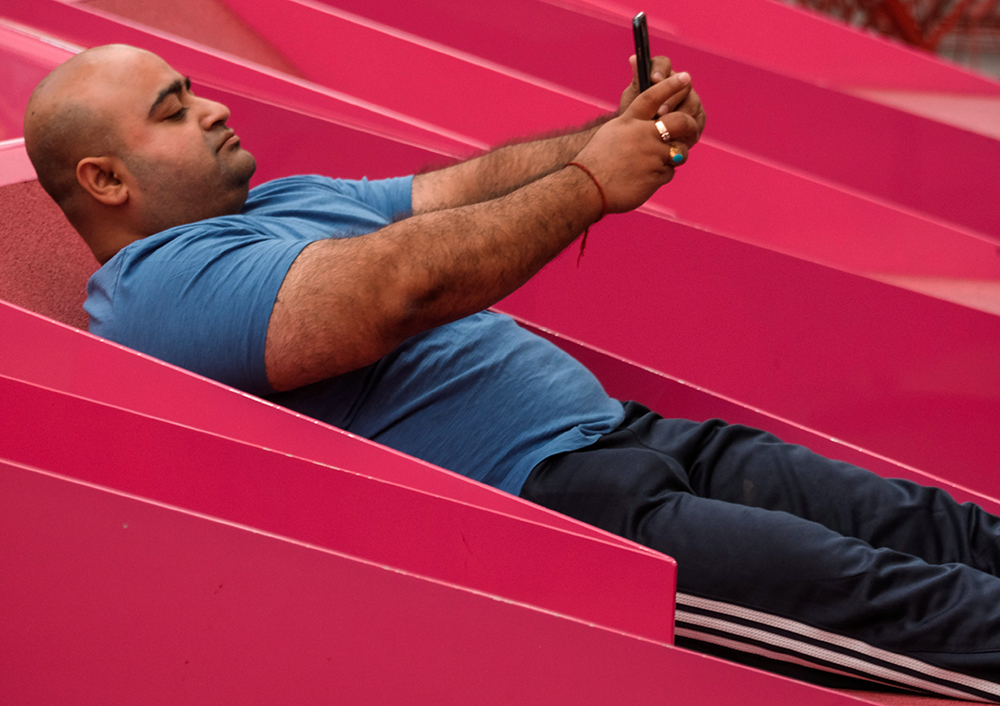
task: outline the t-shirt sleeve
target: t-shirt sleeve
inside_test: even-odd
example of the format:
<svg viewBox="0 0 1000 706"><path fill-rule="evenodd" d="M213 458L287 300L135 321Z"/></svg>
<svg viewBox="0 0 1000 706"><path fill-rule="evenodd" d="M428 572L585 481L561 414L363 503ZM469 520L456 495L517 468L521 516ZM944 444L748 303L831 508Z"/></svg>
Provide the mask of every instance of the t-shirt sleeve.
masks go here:
<svg viewBox="0 0 1000 706"><path fill-rule="evenodd" d="M87 306L91 332L213 379L261 396L274 392L267 381L264 358L267 329L274 301L290 265L310 241L273 238L233 227L193 228L184 234L167 239L153 237L120 253L99 271L89 282Z"/></svg>
<svg viewBox="0 0 1000 706"><path fill-rule="evenodd" d="M340 192L366 204L380 213L390 222L412 216L412 176L373 180L364 179L354 180L329 179L327 184Z"/></svg>

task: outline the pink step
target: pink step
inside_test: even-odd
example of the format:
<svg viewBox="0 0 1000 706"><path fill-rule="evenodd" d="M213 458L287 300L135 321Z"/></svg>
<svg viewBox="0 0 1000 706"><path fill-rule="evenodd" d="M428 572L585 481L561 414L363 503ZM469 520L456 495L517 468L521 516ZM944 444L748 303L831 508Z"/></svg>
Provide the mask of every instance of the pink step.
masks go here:
<svg viewBox="0 0 1000 706"><path fill-rule="evenodd" d="M144 355L0 302L0 375L50 388L240 441L253 444L449 498L583 534L606 537L604 533L458 475L391 450Z"/></svg>
<svg viewBox="0 0 1000 706"><path fill-rule="evenodd" d="M0 458L55 472L60 475L278 535L308 544L567 615L661 642L672 642L675 569L671 559L593 529L587 536L369 477L362 469L346 470L172 423L0 375L0 389L5 400L0 422L5 431L0 443Z"/></svg>
<svg viewBox="0 0 1000 706"><path fill-rule="evenodd" d="M23 137L23 119L28 97L35 86L55 65L64 61L67 54L65 49L46 44L20 31L14 25L0 25L0 83L4 88L4 99L0 104L0 142Z"/></svg>
<svg viewBox="0 0 1000 706"><path fill-rule="evenodd" d="M475 505L575 532L608 538L603 533L420 461L411 458L144 355L0 302L0 375L12 378L220 435ZM986 495L891 460L647 368L522 322L525 326L559 345L594 372L611 395L624 399L639 399L664 416L702 420L716 418L768 430L788 442L803 444L827 456L861 466L887 477L905 477L920 483L942 486L962 501L975 501L1000 515L1000 504Z"/></svg>
<svg viewBox="0 0 1000 706"><path fill-rule="evenodd" d="M923 51L850 26L826 14L777 0L713 0L709 5L670 0L645 0L643 6L664 30L676 35L678 40L804 80L848 90L855 87L921 91L1000 97L1000 85L994 80ZM552 5L574 8L583 13L620 20L635 11L614 0L542 0Z"/></svg>
<svg viewBox="0 0 1000 706"><path fill-rule="evenodd" d="M991 239L942 223L756 160L707 138L675 183L658 193L649 206L663 215L849 271L906 277L961 278L984 282L1000 280L1000 268ZM390 107L386 111L416 115L422 124L438 124L451 133L468 135L470 143L482 145L504 141L514 134L526 134L590 118L609 104L577 94L552 93L552 82L525 81L523 75L510 75L493 67L468 62L453 52L440 51L419 40L390 36L367 24L348 21L336 14L293 2L286 7L269 3L261 6L242 4L236 9L278 48L300 63L300 72L315 80ZM426 65L426 74L450 77L442 83L368 81L371 73L391 75L395 61L408 65ZM505 116L503 121L483 121L482 104L521 105L524 101L537 109ZM110 28L94 13L80 13L80 22L73 24L76 39L87 40L80 27L92 25L103 41ZM456 103L451 85L470 86ZM363 53L337 50L355 45L377 48ZM302 28L291 32L274 30L296 21ZM606 98L621 91L617 74L614 88L605 93ZM335 44L325 40L334 34L341 39ZM959 299L978 305L979 299Z"/></svg>
<svg viewBox="0 0 1000 706"><path fill-rule="evenodd" d="M969 279L978 282L996 281L1000 266L990 239L969 233L753 160L708 140L674 185L662 191L653 201L669 215L725 234L847 270L903 278ZM496 142L510 135L489 133L491 122L482 120L480 106L489 100L505 106L527 100L542 115L565 114L572 104L546 94L545 85L526 84L492 68L469 64L416 38L390 37L362 23L353 22L334 10L317 12L313 6L293 1L289 6L240 4L235 8L280 50L297 61L303 74L318 81L415 114L427 120L487 142ZM408 66L430 61L429 74L451 76L439 92L416 83L369 82L369 73L391 74L393 59L379 66L377 57L397 57ZM536 114L520 112L504 130L527 133L541 128L531 122ZM958 286L951 293L953 299L980 307L983 296L967 297ZM472 87L455 106L449 89L443 87L455 84ZM341 50L358 45L382 48L364 54L360 64L357 53ZM297 21L303 29L290 32L274 29ZM920 280L901 280L923 292ZM480 32L494 32L481 18ZM341 39L334 45L324 40L333 34ZM452 33L468 41L468 31ZM484 46L497 48L503 43L491 42ZM317 41L304 41L312 32ZM1000 304L993 303L988 310L996 311Z"/></svg>
<svg viewBox="0 0 1000 706"><path fill-rule="evenodd" d="M851 704L865 701L705 657L481 592L466 589L247 527L122 493L0 458L0 531L6 539L0 557L0 595L5 617L0 637L0 673L5 699L13 703L125 704L294 703L576 704L652 700L681 704L752 705L770 703Z"/></svg>
<svg viewBox="0 0 1000 706"><path fill-rule="evenodd" d="M313 31L287 33L281 28L301 25L297 18L316 8L361 26L363 16L407 32L409 41L420 41L417 35L506 66L570 90L609 101L619 96L628 74L622 62L632 51L629 18L640 8L649 16L652 51L668 55L677 67L691 72L709 110L708 138L771 162L776 162L857 191L978 231L1000 243L1000 217L991 194L1000 153L998 102L989 103L993 129L989 137L831 89L821 80L796 78L764 68L772 64L743 61L718 43L711 52L704 43L673 34L672 14L677 3L666 1L627 8L612 2L517 0L501 4L461 6L449 0L433 0L417 5L398 0L370 4L361 0L302 0L242 2L227 1L230 7L289 57L305 73L318 66L308 58L324 45L318 23L309 22ZM953 69L937 59L914 63L926 67L937 87L905 85L911 90L939 91L948 86L964 86L975 94L1000 100L1000 83ZM695 12L705 34L722 23L731 23L727 37L746 28L732 22L735 17L746 17L747 7L728 17L733 1L707 7L702 2L681 10L693 26ZM852 36L859 53L847 65L876 62L884 53L882 39ZM823 44L800 48L813 39L804 29L792 42L801 65L808 66ZM781 53L792 33L775 24L771 40L760 45L758 53ZM357 70L339 73L340 64L324 64L348 82L359 75ZM790 12L770 12L773 18L802 19ZM379 62L379 53L361 52L365 62ZM394 84L368 80L373 90ZM761 31L760 20L747 23ZM788 21L789 27L801 27L803 23ZM953 112L966 113L959 104Z"/></svg>

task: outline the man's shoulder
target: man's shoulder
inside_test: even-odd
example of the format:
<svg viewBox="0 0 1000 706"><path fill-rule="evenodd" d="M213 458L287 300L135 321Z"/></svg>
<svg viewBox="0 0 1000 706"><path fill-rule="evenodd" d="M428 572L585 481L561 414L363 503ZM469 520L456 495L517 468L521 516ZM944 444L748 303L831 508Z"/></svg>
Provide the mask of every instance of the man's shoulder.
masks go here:
<svg viewBox="0 0 1000 706"><path fill-rule="evenodd" d="M249 193L249 200L257 197L298 190L305 188L329 188L338 180L315 174L301 174L276 178L253 187Z"/></svg>
<svg viewBox="0 0 1000 706"><path fill-rule="evenodd" d="M252 189L242 212L246 214L264 214L275 211L287 214L289 207L323 211L329 210L350 212L357 208L372 209L387 216L391 220L408 214L410 207L412 176L395 177L383 179L353 178L334 178L312 174L283 177L266 182Z"/></svg>
<svg viewBox="0 0 1000 706"><path fill-rule="evenodd" d="M392 179L371 181L364 177L357 179L336 178L315 174L302 174L276 178L256 186L249 191L248 204L256 200L278 196L289 196L297 198L305 194L316 192L330 192L348 195L354 195L359 188L364 189L370 184L375 184L381 181L393 181Z"/></svg>
<svg viewBox="0 0 1000 706"><path fill-rule="evenodd" d="M262 245L276 241L294 239L282 230L260 218L241 214L235 214L210 218L176 226L135 241L124 247L92 275L89 289L103 282L111 282L138 277L146 281L174 277L181 271L205 267L207 263L235 262L234 257L251 257L256 245Z"/></svg>
<svg viewBox="0 0 1000 706"><path fill-rule="evenodd" d="M270 237L268 231L252 218L239 214L210 218L174 227L135 241L124 248L106 264L110 265L116 261L123 263L141 261L156 255L176 256L178 251L205 249L224 249L234 238L245 243L247 238L257 239Z"/></svg>

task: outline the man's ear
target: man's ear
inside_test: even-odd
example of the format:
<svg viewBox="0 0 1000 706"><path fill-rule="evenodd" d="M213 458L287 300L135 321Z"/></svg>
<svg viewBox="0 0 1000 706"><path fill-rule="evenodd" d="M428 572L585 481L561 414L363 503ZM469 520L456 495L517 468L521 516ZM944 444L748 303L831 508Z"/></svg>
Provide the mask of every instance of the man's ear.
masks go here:
<svg viewBox="0 0 1000 706"><path fill-rule="evenodd" d="M124 167L120 161L111 157L89 157L83 159L78 163L76 171L77 180L83 189L99 202L109 206L118 206L124 204L128 198L128 188L122 179Z"/></svg>

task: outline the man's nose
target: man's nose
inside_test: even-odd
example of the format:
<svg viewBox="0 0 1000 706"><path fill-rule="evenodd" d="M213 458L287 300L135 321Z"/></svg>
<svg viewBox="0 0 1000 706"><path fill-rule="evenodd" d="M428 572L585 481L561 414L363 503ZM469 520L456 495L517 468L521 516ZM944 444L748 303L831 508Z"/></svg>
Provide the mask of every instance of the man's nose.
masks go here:
<svg viewBox="0 0 1000 706"><path fill-rule="evenodd" d="M203 103L200 118L201 125L204 130L208 130L217 124L222 124L226 122L230 116L230 111L227 106L221 103L207 99L202 98L198 99Z"/></svg>

